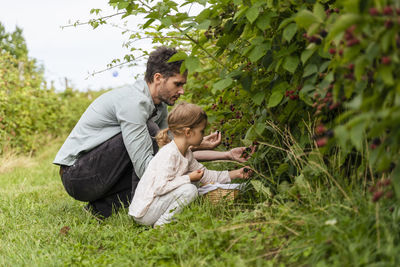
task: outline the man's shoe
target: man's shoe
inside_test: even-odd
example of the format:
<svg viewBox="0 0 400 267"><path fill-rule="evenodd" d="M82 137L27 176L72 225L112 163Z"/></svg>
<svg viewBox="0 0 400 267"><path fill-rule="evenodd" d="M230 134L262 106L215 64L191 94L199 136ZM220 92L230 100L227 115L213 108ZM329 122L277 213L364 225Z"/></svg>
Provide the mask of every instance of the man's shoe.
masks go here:
<svg viewBox="0 0 400 267"><path fill-rule="evenodd" d="M85 205L83 208L84 211L99 222L103 222L105 218L100 213L94 206L89 203L90 204Z"/></svg>

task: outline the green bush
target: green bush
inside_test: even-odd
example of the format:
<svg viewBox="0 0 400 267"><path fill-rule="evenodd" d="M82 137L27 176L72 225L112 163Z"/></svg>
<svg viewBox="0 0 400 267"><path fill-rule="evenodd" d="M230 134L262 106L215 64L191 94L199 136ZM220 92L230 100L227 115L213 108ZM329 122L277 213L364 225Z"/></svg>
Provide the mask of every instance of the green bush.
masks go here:
<svg viewBox="0 0 400 267"><path fill-rule="evenodd" d="M278 0L186 1L181 7L174 1L166 0L153 4L140 1L110 0L110 5L123 12L123 18L143 14L147 20L141 27L155 44L178 46L187 53L179 53L171 60L184 60L183 69L190 71L186 99L202 105L207 109L214 127L224 131L224 144L227 148L241 144L250 145L255 142L260 144L253 166L262 173L267 173L275 181L293 181L298 177L305 177L308 181L319 177L321 181L339 177L350 177L350 181L366 183L382 177L392 176L397 179L395 185L400 184L399 144L400 140L399 79L399 47L400 7L396 1L340 1L313 0L301 1ZM199 4L204 6L204 10L196 16L191 16L181 10L183 5ZM320 169L310 166L309 162L316 162L314 155L322 152L323 156L318 162ZM292 154L286 151L301 151L298 160L303 164L296 164ZM134 40L141 38L136 34L129 37ZM396 192L400 197L400 186L396 186ZM326 170L339 169L332 174Z"/></svg>

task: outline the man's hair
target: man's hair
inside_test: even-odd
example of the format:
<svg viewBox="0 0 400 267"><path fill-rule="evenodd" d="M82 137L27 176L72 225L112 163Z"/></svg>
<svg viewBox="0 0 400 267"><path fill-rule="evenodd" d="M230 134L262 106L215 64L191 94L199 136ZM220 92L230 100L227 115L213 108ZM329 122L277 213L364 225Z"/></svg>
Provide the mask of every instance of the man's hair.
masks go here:
<svg viewBox="0 0 400 267"><path fill-rule="evenodd" d="M147 62L147 67L145 75L145 82L152 83L154 79L154 74L158 73L162 74L164 78L168 79L168 78L180 73L181 65L183 61L179 61L169 62L168 61L173 55L177 53L177 49L161 46L151 53Z"/></svg>
<svg viewBox="0 0 400 267"><path fill-rule="evenodd" d="M156 140L160 148L161 147L169 143L171 140L168 135L168 131L173 132L171 133L176 136L184 134L184 128L194 128L199 126L203 121L207 121L207 116L204 110L200 107L194 104L184 102L180 102L168 115L167 121L169 128L161 130L156 136Z"/></svg>

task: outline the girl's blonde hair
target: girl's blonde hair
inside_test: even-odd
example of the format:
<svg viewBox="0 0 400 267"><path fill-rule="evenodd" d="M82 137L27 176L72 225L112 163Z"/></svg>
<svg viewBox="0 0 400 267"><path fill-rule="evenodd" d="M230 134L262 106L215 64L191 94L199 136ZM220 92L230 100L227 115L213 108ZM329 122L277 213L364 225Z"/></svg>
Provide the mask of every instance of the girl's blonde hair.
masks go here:
<svg viewBox="0 0 400 267"><path fill-rule="evenodd" d="M169 128L164 129L159 132L156 136L156 140L160 148L165 145L172 141L171 140L168 135L168 131L170 131L175 135L182 135L185 128L194 128L198 126L202 122L207 120L207 116L204 110L200 107L196 105L184 102L177 105L169 114L167 119Z"/></svg>

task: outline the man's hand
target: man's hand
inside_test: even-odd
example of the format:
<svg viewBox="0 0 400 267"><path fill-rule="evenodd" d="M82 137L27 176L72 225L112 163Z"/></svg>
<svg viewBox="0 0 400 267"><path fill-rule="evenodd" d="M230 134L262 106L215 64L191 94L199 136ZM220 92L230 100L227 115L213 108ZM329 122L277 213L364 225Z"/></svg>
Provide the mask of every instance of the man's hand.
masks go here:
<svg viewBox="0 0 400 267"><path fill-rule="evenodd" d="M189 174L189 177L191 182L195 182L199 181L203 177L204 171L205 170L198 170L194 171Z"/></svg>
<svg viewBox="0 0 400 267"><path fill-rule="evenodd" d="M204 137L201 144L197 147L193 148L196 150L212 150L216 148L221 142L222 139L221 134L219 131L217 131L205 137Z"/></svg>
<svg viewBox="0 0 400 267"><path fill-rule="evenodd" d="M234 160L242 163L247 161L255 151L257 147L253 146L249 146L251 147L240 147L234 148L229 151L229 156L230 160Z"/></svg>

